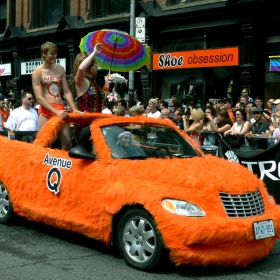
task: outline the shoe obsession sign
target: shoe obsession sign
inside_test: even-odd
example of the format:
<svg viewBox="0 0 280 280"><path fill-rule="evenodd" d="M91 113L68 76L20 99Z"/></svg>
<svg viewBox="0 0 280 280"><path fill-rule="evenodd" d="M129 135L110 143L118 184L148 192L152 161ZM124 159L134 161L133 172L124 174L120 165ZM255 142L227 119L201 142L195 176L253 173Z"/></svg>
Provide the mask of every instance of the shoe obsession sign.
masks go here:
<svg viewBox="0 0 280 280"><path fill-rule="evenodd" d="M7 76L11 75L11 65L10 63L8 64L0 64L0 76Z"/></svg>
<svg viewBox="0 0 280 280"><path fill-rule="evenodd" d="M153 70L181 69L188 68L218 67L229 66L239 66L239 47L227 47L229 48L208 49L188 51L175 52L163 53L159 53L153 54Z"/></svg>
<svg viewBox="0 0 280 280"><path fill-rule="evenodd" d="M40 61L34 61L22 62L21 65L21 75L31 75L34 70L40 65L43 64L43 60L38 60ZM60 59L58 59L56 60L56 64L60 65L64 67L65 70L66 68L66 59L64 58Z"/></svg>

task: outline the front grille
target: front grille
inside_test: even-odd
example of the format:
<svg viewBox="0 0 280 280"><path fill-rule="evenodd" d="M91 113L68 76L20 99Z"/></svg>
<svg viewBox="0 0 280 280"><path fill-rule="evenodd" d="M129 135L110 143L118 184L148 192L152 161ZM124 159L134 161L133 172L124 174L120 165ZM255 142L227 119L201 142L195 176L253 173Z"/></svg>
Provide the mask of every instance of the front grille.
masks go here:
<svg viewBox="0 0 280 280"><path fill-rule="evenodd" d="M261 195L259 191L255 191L257 192L252 192L244 194L230 194L222 192L219 193L222 203L226 212L228 216L233 218L240 217L251 217L261 215L265 212L263 200Z"/></svg>

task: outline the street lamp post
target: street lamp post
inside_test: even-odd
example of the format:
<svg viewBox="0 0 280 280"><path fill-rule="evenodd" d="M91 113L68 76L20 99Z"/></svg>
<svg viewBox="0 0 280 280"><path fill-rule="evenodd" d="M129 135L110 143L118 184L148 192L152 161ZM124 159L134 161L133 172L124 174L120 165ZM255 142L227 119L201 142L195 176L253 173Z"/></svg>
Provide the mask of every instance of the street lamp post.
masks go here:
<svg viewBox="0 0 280 280"><path fill-rule="evenodd" d="M135 0L131 0L130 5L130 34L131 36L135 37ZM129 97L130 99L132 95L134 99L134 71L129 71Z"/></svg>

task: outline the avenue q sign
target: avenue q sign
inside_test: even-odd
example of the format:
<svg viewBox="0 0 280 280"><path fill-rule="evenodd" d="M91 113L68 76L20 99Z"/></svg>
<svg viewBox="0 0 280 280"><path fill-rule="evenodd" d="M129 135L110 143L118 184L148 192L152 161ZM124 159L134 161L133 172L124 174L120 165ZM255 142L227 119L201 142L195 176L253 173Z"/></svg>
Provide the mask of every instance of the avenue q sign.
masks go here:
<svg viewBox="0 0 280 280"><path fill-rule="evenodd" d="M239 47L227 47L229 48L205 49L201 50L185 51L177 52L161 53L157 53L153 54L153 70L162 70L175 69L194 68L213 67L234 66L239 66Z"/></svg>
<svg viewBox="0 0 280 280"><path fill-rule="evenodd" d="M43 63L43 60L38 60L40 61L34 61L22 62L21 65L21 75L31 75L34 70L40 65ZM57 58L56 63L64 67L65 70L66 68L66 59L64 58L60 59L58 59Z"/></svg>

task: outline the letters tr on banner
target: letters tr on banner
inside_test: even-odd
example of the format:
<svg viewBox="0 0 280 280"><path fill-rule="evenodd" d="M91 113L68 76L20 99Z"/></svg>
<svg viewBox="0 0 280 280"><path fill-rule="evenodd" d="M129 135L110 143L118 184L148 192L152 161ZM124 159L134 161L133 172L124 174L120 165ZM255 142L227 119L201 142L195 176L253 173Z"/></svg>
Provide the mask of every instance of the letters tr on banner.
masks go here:
<svg viewBox="0 0 280 280"><path fill-rule="evenodd" d="M244 144L237 148L233 148L228 145L222 138L219 144L219 157L224 158L230 161L235 162L244 166L248 168L252 172L258 176L266 185L268 192L273 196L277 203L280 203L280 142L272 147L265 150L248 150Z"/></svg>

